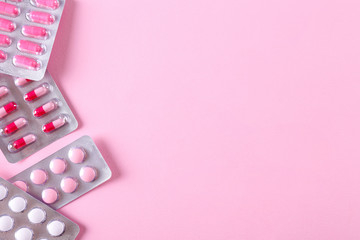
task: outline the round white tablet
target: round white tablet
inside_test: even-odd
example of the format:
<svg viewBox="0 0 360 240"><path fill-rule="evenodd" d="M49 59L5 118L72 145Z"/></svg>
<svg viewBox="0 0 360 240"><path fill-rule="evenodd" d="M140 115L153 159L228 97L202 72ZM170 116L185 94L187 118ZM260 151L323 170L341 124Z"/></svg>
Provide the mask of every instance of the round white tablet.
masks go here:
<svg viewBox="0 0 360 240"><path fill-rule="evenodd" d="M28 214L28 218L30 222L36 224L44 222L46 219L46 213L43 209L39 208L33 208Z"/></svg>
<svg viewBox="0 0 360 240"><path fill-rule="evenodd" d="M13 228L14 222L13 218L11 218L11 217L7 215L2 215L4 216L0 216L0 232L5 232L9 231Z"/></svg>
<svg viewBox="0 0 360 240"><path fill-rule="evenodd" d="M47 226L47 230L51 236L57 236L55 237L62 235L65 230L65 224L63 222L56 220L52 220Z"/></svg>
<svg viewBox="0 0 360 240"><path fill-rule="evenodd" d="M27 205L27 203L25 199L21 197L15 197L11 199L8 204L10 209L14 212L17 213L19 213L25 210Z"/></svg>
<svg viewBox="0 0 360 240"><path fill-rule="evenodd" d="M25 228L21 228L15 232L15 239L18 240L32 240L33 238L33 231L31 229L27 228L23 227Z"/></svg>
<svg viewBox="0 0 360 240"><path fill-rule="evenodd" d="M6 198L8 193L8 190L5 186L1 185L0 186L0 201Z"/></svg>

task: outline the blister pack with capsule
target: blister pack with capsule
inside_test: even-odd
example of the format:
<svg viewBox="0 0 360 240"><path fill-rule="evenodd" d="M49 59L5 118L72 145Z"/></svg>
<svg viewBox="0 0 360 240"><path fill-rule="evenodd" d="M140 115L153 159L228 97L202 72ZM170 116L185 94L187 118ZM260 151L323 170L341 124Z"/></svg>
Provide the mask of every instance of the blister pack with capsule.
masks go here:
<svg viewBox="0 0 360 240"><path fill-rule="evenodd" d="M76 129L78 125L77 121L51 76L47 71L44 77L41 81L32 81L22 78L17 78L4 74L0 74L0 148L9 162L14 163L23 159L31 155L46 146Z"/></svg>
<svg viewBox="0 0 360 240"><path fill-rule="evenodd" d="M42 201L55 209L59 208L78 198L92 189L106 181L111 177L111 171L95 144L89 136L84 136L77 140L13 177L9 181L20 188L27 192L34 197Z"/></svg>
<svg viewBox="0 0 360 240"><path fill-rule="evenodd" d="M41 80L44 76L53 46L56 34L58 29L61 16L64 8L65 0L12 0L6 1L0 0L0 73L36 80Z"/></svg>
<svg viewBox="0 0 360 240"><path fill-rule="evenodd" d="M0 239L8 240L12 239L19 240L74 240L79 233L80 230L78 225L73 222L45 204L31 196L0 177Z"/></svg>

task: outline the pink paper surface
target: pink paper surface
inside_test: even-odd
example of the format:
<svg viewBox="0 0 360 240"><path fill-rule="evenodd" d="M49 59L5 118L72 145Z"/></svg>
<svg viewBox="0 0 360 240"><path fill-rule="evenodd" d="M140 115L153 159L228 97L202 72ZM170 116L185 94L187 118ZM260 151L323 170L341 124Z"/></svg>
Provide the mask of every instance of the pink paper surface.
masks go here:
<svg viewBox="0 0 360 240"><path fill-rule="evenodd" d="M113 171L113 179L59 210L82 227L78 240L119 239L130 240L360 240L360 42L359 19L360 2L356 0L184 0L122 1L68 0L48 68L80 121L78 130L18 164L11 165L1 156L0 176L7 179L86 133L93 138Z"/></svg>

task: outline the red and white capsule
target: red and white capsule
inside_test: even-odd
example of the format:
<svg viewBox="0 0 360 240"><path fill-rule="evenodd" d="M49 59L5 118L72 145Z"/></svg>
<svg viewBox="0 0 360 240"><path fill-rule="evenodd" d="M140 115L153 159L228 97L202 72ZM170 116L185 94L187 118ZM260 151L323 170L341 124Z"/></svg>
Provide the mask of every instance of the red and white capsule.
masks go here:
<svg viewBox="0 0 360 240"><path fill-rule="evenodd" d="M67 118L63 116L60 116L60 117L44 125L43 126L42 128L43 132L48 133L49 133L63 126L64 126L67 121Z"/></svg>
<svg viewBox="0 0 360 240"><path fill-rule="evenodd" d="M0 108L0 118L3 118L9 114L17 109L17 104L14 102L10 102Z"/></svg>
<svg viewBox="0 0 360 240"><path fill-rule="evenodd" d="M15 55L13 58L13 64L18 67L23 68L30 70L38 70L41 66L41 62L36 59L28 57L21 55Z"/></svg>
<svg viewBox="0 0 360 240"><path fill-rule="evenodd" d="M23 35L28 37L40 39L46 39L48 36L48 32L45 28L36 26L26 25L22 27L22 31L21 31Z"/></svg>
<svg viewBox="0 0 360 240"><path fill-rule="evenodd" d="M33 111L33 115L36 117L41 117L50 112L56 109L57 107L57 102L55 100L51 100L53 101L48 102L41 106L37 108Z"/></svg>
<svg viewBox="0 0 360 240"><path fill-rule="evenodd" d="M16 24L11 21L6 19L0 18L0 30L8 32L13 32L16 28Z"/></svg>
<svg viewBox="0 0 360 240"><path fill-rule="evenodd" d="M15 5L4 2L0 2L0 14L12 17L16 17L17 16L20 14L20 9L16 6Z"/></svg>
<svg viewBox="0 0 360 240"><path fill-rule="evenodd" d="M29 134L21 138L16 140L12 143L11 142L8 146L9 151L14 152L29 145L34 142L35 142L36 138L36 136L32 134Z"/></svg>
<svg viewBox="0 0 360 240"><path fill-rule="evenodd" d="M27 53L39 55L43 53L44 48L39 44L31 41L25 40L19 40L17 44L17 48L21 51Z"/></svg>
<svg viewBox="0 0 360 240"><path fill-rule="evenodd" d="M37 23L49 25L53 24L55 21L55 16L49 13L40 11L30 11L30 12L26 14L26 18L30 21Z"/></svg>
<svg viewBox="0 0 360 240"><path fill-rule="evenodd" d="M1 133L4 135L10 135L14 133L18 130L23 127L27 124L27 120L24 118L18 118L13 122L9 124L2 129L1 128Z"/></svg>
<svg viewBox="0 0 360 240"><path fill-rule="evenodd" d="M0 89L0 98L1 98L8 94L9 91L7 87L3 86L1 86Z"/></svg>
<svg viewBox="0 0 360 240"><path fill-rule="evenodd" d="M60 4L58 0L31 0L31 3L36 6L42 8L50 9L54 10L58 8Z"/></svg>
<svg viewBox="0 0 360 240"><path fill-rule="evenodd" d="M40 86L29 92L24 95L24 100L28 101L32 101L37 99L49 92L49 86L46 84L44 84Z"/></svg>
<svg viewBox="0 0 360 240"><path fill-rule="evenodd" d="M12 42L10 37L2 34L0 34L0 46L2 47L6 47L10 46Z"/></svg>
<svg viewBox="0 0 360 240"><path fill-rule="evenodd" d="M24 78L16 78L15 81L15 85L19 87L24 86L31 82L32 82L34 81Z"/></svg>

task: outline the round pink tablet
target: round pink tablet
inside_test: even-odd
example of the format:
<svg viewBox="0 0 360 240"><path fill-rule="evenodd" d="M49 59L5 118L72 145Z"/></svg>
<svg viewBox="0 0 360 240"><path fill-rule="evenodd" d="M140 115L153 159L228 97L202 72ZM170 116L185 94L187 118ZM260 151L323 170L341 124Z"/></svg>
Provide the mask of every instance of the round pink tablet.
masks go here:
<svg viewBox="0 0 360 240"><path fill-rule="evenodd" d="M50 204L55 203L58 199L58 194L56 190L52 188L47 188L42 191L42 199L45 203Z"/></svg>
<svg viewBox="0 0 360 240"><path fill-rule="evenodd" d="M83 167L82 167L79 174L81 179L85 182L90 182L94 181L97 175L97 172L95 168L87 166Z"/></svg>
<svg viewBox="0 0 360 240"><path fill-rule="evenodd" d="M62 179L61 184L61 189L66 193L73 193L77 188L78 184L77 179L70 177L66 177Z"/></svg>
<svg viewBox="0 0 360 240"><path fill-rule="evenodd" d="M58 158L51 160L49 167L51 171L55 174L61 174L65 172L67 164L65 160L63 159Z"/></svg>
<svg viewBox="0 0 360 240"><path fill-rule="evenodd" d="M20 181L17 181L13 182L13 184L22 190L26 192L27 192L28 188L28 186L26 182L22 181L18 180Z"/></svg>
<svg viewBox="0 0 360 240"><path fill-rule="evenodd" d="M82 148L73 148L69 150L68 155L69 159L74 163L82 163L84 161L86 154L85 150Z"/></svg>
<svg viewBox="0 0 360 240"><path fill-rule="evenodd" d="M46 171L41 169L36 169L32 171L30 175L30 178L33 183L39 185L44 184L47 180L48 177Z"/></svg>

